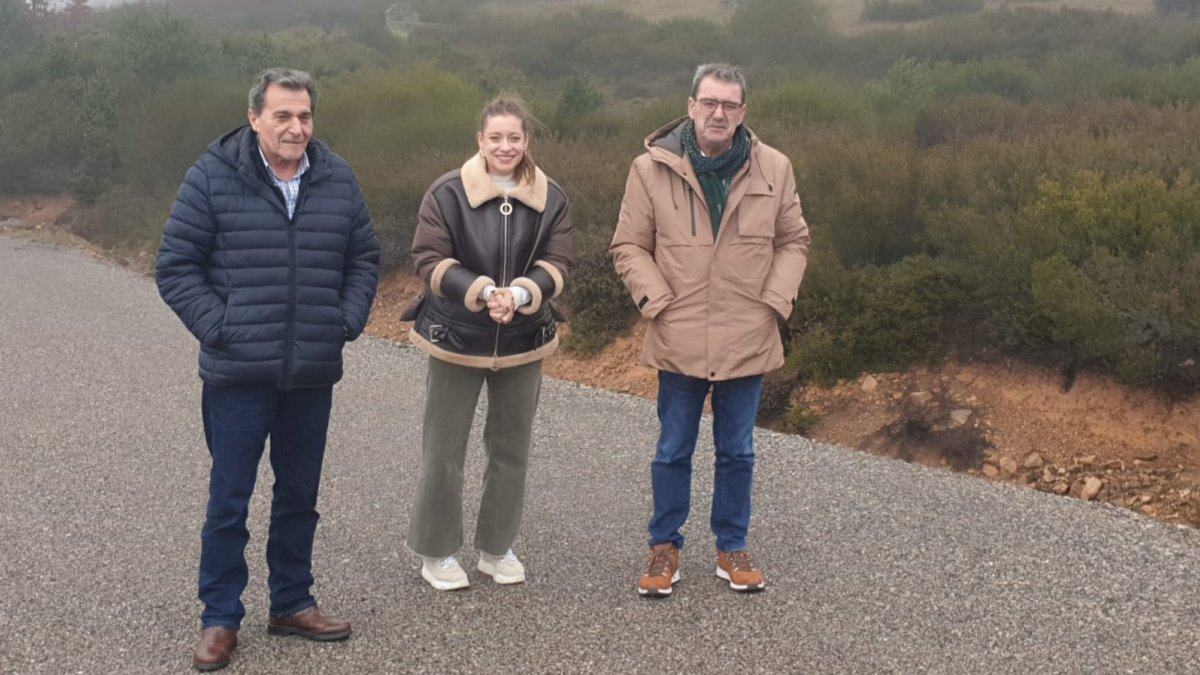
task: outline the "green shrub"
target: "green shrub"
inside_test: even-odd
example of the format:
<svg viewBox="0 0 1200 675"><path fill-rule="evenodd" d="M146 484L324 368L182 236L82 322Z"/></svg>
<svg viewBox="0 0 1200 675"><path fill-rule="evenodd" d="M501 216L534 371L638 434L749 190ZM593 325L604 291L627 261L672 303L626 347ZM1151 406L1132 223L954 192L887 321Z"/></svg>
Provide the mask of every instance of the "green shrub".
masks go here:
<svg viewBox="0 0 1200 675"><path fill-rule="evenodd" d="M805 378L824 383L839 377L849 377L864 369L897 369L925 361L945 351L947 331L954 321L963 314L966 295L962 282L946 264L925 256L913 256L890 266L861 268L844 274L840 285L827 294L802 293L795 309L800 327L789 348L788 367Z"/></svg>
<svg viewBox="0 0 1200 675"><path fill-rule="evenodd" d="M459 167L474 151L479 114L486 100L483 91L460 78L425 64L400 71L370 71L334 78L324 90L316 120L316 133L353 166L371 209L374 223L383 248L383 262L388 271L406 266L420 200L431 183L446 172Z"/></svg>
<svg viewBox="0 0 1200 675"><path fill-rule="evenodd" d="M172 193L181 182L187 170L217 137L246 123L247 95L251 81L226 75L216 75L193 78L179 78L118 102L117 127L114 136L123 182L159 193ZM318 110L315 135L322 138L324 130Z"/></svg>
<svg viewBox="0 0 1200 675"><path fill-rule="evenodd" d="M112 184L118 164L118 152L113 137L117 125L115 92L110 82L105 77L94 77L83 83L82 100L79 123L82 134L82 144L79 161L69 178L72 192L83 202L92 203Z"/></svg>
<svg viewBox="0 0 1200 675"><path fill-rule="evenodd" d="M7 60L32 47L37 41L39 36L34 18L25 0L0 0L0 56Z"/></svg>
<svg viewBox="0 0 1200 675"><path fill-rule="evenodd" d="M861 16L863 21L872 22L888 21L899 22L920 21L931 17L971 13L981 11L984 6L984 0L866 0Z"/></svg>
<svg viewBox="0 0 1200 675"><path fill-rule="evenodd" d="M840 262L847 267L888 264L921 251L923 247L924 219L919 207L921 172L920 158L913 146L870 135L851 137L845 134L832 133L815 137L803 150L795 154L799 189L809 222L822 226L814 236L829 237Z"/></svg>
<svg viewBox="0 0 1200 675"><path fill-rule="evenodd" d="M571 332L564 346L567 351L584 354L596 353L617 336L626 333L636 320L638 313L626 289L615 271L611 256L604 250L586 250L575 254L573 270L565 289L565 299L569 309Z"/></svg>
<svg viewBox="0 0 1200 675"><path fill-rule="evenodd" d="M865 126L871 118L870 106L864 97L844 83L827 78L814 78L784 84L778 87L766 90L751 88L747 111L755 121L768 120L772 129L794 127L803 124L833 124L855 127Z"/></svg>
<svg viewBox="0 0 1200 675"><path fill-rule="evenodd" d="M878 107L884 109L918 110L928 105L934 98L936 89L929 66L914 59L905 57L895 62L889 69L884 77L869 82L863 89L863 94Z"/></svg>
<svg viewBox="0 0 1200 675"><path fill-rule="evenodd" d="M822 418L820 414L802 405L793 404L788 409L786 414L780 422L780 430L786 433L808 436L820 422Z"/></svg>
<svg viewBox="0 0 1200 675"><path fill-rule="evenodd" d="M774 62L791 63L802 62L808 59L829 59L829 46L834 40L829 28L829 8L816 0L743 0L738 3L730 22L729 33L734 40L740 61L746 63Z"/></svg>
<svg viewBox="0 0 1200 675"><path fill-rule="evenodd" d="M79 165L84 144L83 130L77 121L81 112L79 105L82 94L82 83L72 79L62 80L46 80L31 88L0 96L0 178L1 189L6 192L60 192L70 188L70 175Z"/></svg>
<svg viewBox="0 0 1200 675"><path fill-rule="evenodd" d="M594 78L583 75L577 75L568 80L559 99L557 115L561 118L574 118L599 111L604 106L604 95L599 89Z"/></svg>
<svg viewBox="0 0 1200 675"><path fill-rule="evenodd" d="M124 66L144 82L170 80L181 76L198 74L213 63L214 45L208 43L191 21L164 12L152 10L149 5L130 5L114 12L115 36L124 51Z"/></svg>
<svg viewBox="0 0 1200 675"><path fill-rule="evenodd" d="M840 340L823 325L815 322L811 327L798 335L794 335L788 347L786 367L789 372L793 372L800 381L811 382L824 386L832 386L839 377L851 375L861 367L852 354L852 344L844 340Z"/></svg>
<svg viewBox="0 0 1200 675"><path fill-rule="evenodd" d="M158 244L173 201L173 193L151 193L126 185L119 185L100 195L93 205L76 210L67 226L73 233L107 248L124 249L155 250Z"/></svg>
<svg viewBox="0 0 1200 675"><path fill-rule="evenodd" d="M1056 255L1048 259L1034 264L1031 273L1031 285L1035 310L1049 318L1053 340L1067 347L1078 359L1092 359L1114 355L1121 343L1119 312L1109 301L1099 283L1078 271L1064 256Z"/></svg>
<svg viewBox="0 0 1200 675"><path fill-rule="evenodd" d="M1008 140L1021 133L1026 117L1025 107L1017 103L992 95L961 97L940 102L918 113L914 122L914 135L918 144L925 147L951 143L960 143L974 138L987 137Z"/></svg>
<svg viewBox="0 0 1200 675"><path fill-rule="evenodd" d="M934 67L931 76L935 89L940 96L994 95L1012 101L1027 103L1035 97L1038 74L1027 64L1015 59L981 59L959 64L942 63Z"/></svg>

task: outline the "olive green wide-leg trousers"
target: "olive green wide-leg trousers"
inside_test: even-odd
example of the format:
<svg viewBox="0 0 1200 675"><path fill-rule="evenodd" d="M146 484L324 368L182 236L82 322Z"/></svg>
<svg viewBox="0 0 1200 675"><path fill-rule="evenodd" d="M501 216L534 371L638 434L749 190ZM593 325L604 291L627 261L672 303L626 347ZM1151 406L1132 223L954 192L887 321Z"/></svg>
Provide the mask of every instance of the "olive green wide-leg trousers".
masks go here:
<svg viewBox="0 0 1200 675"><path fill-rule="evenodd" d="M542 361L498 370L457 365L430 357L426 386L426 405L423 424L421 469L407 537L407 545L417 555L440 558L456 554L463 544L463 490L465 458L476 406L483 384L487 383L488 403L483 439L487 458L475 538L475 548L490 555L503 555L515 542L521 522L533 420L539 398L542 379Z"/></svg>

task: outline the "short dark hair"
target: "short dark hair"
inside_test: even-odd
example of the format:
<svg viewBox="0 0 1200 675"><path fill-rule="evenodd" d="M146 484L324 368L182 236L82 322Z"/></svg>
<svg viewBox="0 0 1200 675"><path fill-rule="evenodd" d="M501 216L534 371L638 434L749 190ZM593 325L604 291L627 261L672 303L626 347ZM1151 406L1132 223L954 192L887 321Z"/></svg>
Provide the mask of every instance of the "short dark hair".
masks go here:
<svg viewBox="0 0 1200 675"><path fill-rule="evenodd" d="M262 71L258 76L257 83L250 89L248 97L250 110L256 115L261 113L264 103L266 90L273 84L292 90L306 89L310 99L311 110L315 113L318 95L315 81L309 72L279 67L273 67Z"/></svg>
<svg viewBox="0 0 1200 675"><path fill-rule="evenodd" d="M696 98L702 80L708 76L720 81L736 83L740 86L742 95L741 103L745 103L747 86L745 77L741 71L736 67L726 63L709 63L698 66L693 79L691 97Z"/></svg>

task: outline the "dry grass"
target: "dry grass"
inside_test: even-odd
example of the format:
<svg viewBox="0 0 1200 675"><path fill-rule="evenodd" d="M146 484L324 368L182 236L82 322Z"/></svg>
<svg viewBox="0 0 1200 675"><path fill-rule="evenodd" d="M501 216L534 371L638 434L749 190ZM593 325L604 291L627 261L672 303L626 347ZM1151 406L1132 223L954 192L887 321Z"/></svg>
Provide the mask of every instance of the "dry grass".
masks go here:
<svg viewBox="0 0 1200 675"><path fill-rule="evenodd" d="M718 22L727 21L732 14L732 2L725 0L493 0L489 5L494 9L533 9L540 12L570 9L586 6L599 7L622 10L651 21L682 17L706 18Z"/></svg>
<svg viewBox="0 0 1200 675"><path fill-rule="evenodd" d="M730 0L493 0L491 5L494 9L507 8L529 9L539 11L571 9L588 5L622 10L653 21L679 17L705 18L717 22L727 21L733 13L734 2ZM1035 7L1053 11L1066 7L1099 10L1110 10L1123 13L1137 14L1153 12L1153 0L988 0L987 8ZM868 30L901 26L913 27L921 24L863 23L860 18L865 0L822 0L829 8L831 24L836 31L845 34L857 34Z"/></svg>

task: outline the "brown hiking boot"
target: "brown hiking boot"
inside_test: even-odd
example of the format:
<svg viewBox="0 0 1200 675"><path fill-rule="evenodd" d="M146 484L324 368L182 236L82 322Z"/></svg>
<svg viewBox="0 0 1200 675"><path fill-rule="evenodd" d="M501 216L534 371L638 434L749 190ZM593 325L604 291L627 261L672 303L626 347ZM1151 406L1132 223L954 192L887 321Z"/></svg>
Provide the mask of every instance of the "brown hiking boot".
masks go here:
<svg viewBox="0 0 1200 675"><path fill-rule="evenodd" d="M728 552L718 551L716 575L720 578L728 581L731 589L740 592L752 592L762 590L765 585L764 576L751 560L747 550Z"/></svg>
<svg viewBox="0 0 1200 675"><path fill-rule="evenodd" d="M647 560L646 571L639 580L638 587L638 593L643 596L655 597L668 596L672 593L672 584L680 580L679 569L679 551L673 543L667 542L651 547Z"/></svg>

